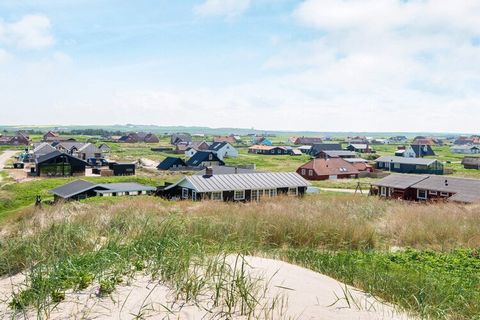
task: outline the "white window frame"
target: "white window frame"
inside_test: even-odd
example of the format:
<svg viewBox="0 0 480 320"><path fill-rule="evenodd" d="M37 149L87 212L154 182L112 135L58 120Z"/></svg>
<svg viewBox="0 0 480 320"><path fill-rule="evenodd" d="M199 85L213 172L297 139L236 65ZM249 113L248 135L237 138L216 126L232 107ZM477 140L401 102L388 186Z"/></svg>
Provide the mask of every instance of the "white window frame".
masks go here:
<svg viewBox="0 0 480 320"><path fill-rule="evenodd" d="M417 189L417 199L426 200L428 199L428 195L427 197L428 194L427 190L421 189ZM424 192L425 194L425 196L424 197L420 197L420 192Z"/></svg>
<svg viewBox="0 0 480 320"><path fill-rule="evenodd" d="M436 195L439 193L436 191L429 191L429 194L432 195Z"/></svg>
<svg viewBox="0 0 480 320"><path fill-rule="evenodd" d="M387 197L388 191L387 192L388 188L389 187L381 186L380 189L380 195L384 197Z"/></svg>
<svg viewBox="0 0 480 320"><path fill-rule="evenodd" d="M306 169L302 168L301 170L301 174L304 175L306 175Z"/></svg>
<svg viewBox="0 0 480 320"><path fill-rule="evenodd" d="M188 199L188 188L182 188L182 199Z"/></svg>
<svg viewBox="0 0 480 320"><path fill-rule="evenodd" d="M245 190L234 190L234 200L244 200L245 198ZM241 196L237 196L237 192L241 192Z"/></svg>
<svg viewBox="0 0 480 320"><path fill-rule="evenodd" d="M288 190L288 195L291 196L297 196L298 194L298 188L296 187L289 187Z"/></svg>
<svg viewBox="0 0 480 320"><path fill-rule="evenodd" d="M308 174L309 176L313 176L313 170L309 169Z"/></svg>
<svg viewBox="0 0 480 320"><path fill-rule="evenodd" d="M449 192L440 192L440 196L449 196Z"/></svg>
<svg viewBox="0 0 480 320"><path fill-rule="evenodd" d="M211 192L211 200L216 201L222 201L223 199L223 192L221 191L214 191L216 192ZM217 197L213 195L220 195L220 197Z"/></svg>
<svg viewBox="0 0 480 320"><path fill-rule="evenodd" d="M269 198L270 197L273 197L277 196L277 189L268 189L264 191L266 192L264 193L268 193Z"/></svg>

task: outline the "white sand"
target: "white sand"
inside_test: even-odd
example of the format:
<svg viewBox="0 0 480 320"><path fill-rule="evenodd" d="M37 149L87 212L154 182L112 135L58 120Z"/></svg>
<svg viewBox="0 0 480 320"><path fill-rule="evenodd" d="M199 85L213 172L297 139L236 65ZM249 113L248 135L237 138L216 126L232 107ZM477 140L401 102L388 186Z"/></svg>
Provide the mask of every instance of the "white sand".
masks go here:
<svg viewBox="0 0 480 320"><path fill-rule="evenodd" d="M336 319L340 320L361 319L408 319L407 315L400 313L396 313L392 307L379 301L367 294L319 273L280 261L255 257L245 257L249 267L248 272L254 277L261 276L268 284L264 305L271 305L273 299L277 299L277 303L285 305L268 314L268 319ZM66 298L47 316L52 319L75 319L79 318L96 319L131 319L140 315L144 318L159 319L210 319L215 315L192 305L173 304L172 291L167 287L151 280L146 276L138 276L130 285L126 284L118 287L111 297L98 298L95 294L98 286L93 286L84 291L66 294ZM10 278L0 279L0 318L11 316L4 302L11 292L12 284L17 285L23 281L23 276L17 276ZM36 314L32 312L26 316L32 319L36 318ZM350 301L350 306L344 297L346 290ZM217 313L214 319L223 319ZM234 261L234 257L230 257L229 261ZM243 319L246 317L237 317L234 319ZM168 313L167 308L173 311ZM258 318L261 313L259 309Z"/></svg>

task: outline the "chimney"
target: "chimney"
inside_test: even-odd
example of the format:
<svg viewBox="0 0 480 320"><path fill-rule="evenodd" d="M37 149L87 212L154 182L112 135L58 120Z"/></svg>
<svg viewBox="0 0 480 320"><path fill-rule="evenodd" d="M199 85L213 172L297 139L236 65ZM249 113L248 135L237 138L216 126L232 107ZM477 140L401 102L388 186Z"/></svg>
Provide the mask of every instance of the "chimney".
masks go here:
<svg viewBox="0 0 480 320"><path fill-rule="evenodd" d="M448 180L446 178L444 184L445 182L445 186L448 186Z"/></svg>
<svg viewBox="0 0 480 320"><path fill-rule="evenodd" d="M239 173L238 172L238 168L239 167L235 166L235 174Z"/></svg>
<svg viewBox="0 0 480 320"><path fill-rule="evenodd" d="M213 168L211 167L206 167L205 171L205 175L206 177L210 177L213 176Z"/></svg>

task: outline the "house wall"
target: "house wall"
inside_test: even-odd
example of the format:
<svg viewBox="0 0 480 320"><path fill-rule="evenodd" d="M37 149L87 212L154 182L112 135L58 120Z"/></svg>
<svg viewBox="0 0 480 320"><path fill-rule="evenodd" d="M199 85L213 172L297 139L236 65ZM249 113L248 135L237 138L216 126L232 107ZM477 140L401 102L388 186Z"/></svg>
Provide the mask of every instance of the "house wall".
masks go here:
<svg viewBox="0 0 480 320"><path fill-rule="evenodd" d="M377 162L376 166L378 170L379 169L393 172L402 173L428 174L432 174L443 175L443 166L440 162L436 162L429 166L421 166L413 164L401 164L396 167L395 163L391 163Z"/></svg>
<svg viewBox="0 0 480 320"><path fill-rule="evenodd" d="M336 175L336 179L347 179L358 178L358 174L348 173L344 173L335 175L323 174L318 174L312 169L302 168L302 167L296 170L296 172L304 178L308 180L314 181L329 180L330 178L334 179ZM309 175L309 170L312 170L313 175ZM302 174L302 169L305 169L305 174Z"/></svg>
<svg viewBox="0 0 480 320"><path fill-rule="evenodd" d="M163 197L170 199L172 198L183 199L183 187L178 186L174 188L167 191L158 190L156 194ZM234 191L229 190L222 192L223 201L228 202L239 201L243 201L247 202L252 200L252 190L245 190L245 199L241 200L234 200ZM196 193L196 201L206 200L210 199L210 193ZM283 195L287 195L288 191L288 188L277 188L277 196ZM303 196L306 191L306 187L298 187L298 196ZM188 190L188 199L192 200L192 195L194 190L190 188L184 188ZM263 196L263 198L269 198L264 196Z"/></svg>

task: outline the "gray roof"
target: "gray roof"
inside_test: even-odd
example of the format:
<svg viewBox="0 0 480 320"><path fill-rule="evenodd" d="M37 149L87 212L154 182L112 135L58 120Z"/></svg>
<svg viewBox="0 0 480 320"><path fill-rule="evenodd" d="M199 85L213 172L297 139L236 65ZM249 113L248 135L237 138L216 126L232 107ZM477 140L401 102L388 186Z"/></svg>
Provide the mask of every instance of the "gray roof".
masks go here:
<svg viewBox="0 0 480 320"><path fill-rule="evenodd" d="M356 156L356 153L352 151L346 150L323 150L325 151L320 151L331 157L352 156Z"/></svg>
<svg viewBox="0 0 480 320"><path fill-rule="evenodd" d="M96 184L83 180L79 179L56 188L49 190L49 192L54 194L65 199L69 198L78 194L94 189L98 193L124 192L143 191L155 191L157 188L142 185L137 183L116 183L100 184Z"/></svg>
<svg viewBox="0 0 480 320"><path fill-rule="evenodd" d="M475 149L479 149L479 147L474 145L455 145L450 148L453 150L466 150Z"/></svg>
<svg viewBox="0 0 480 320"><path fill-rule="evenodd" d="M344 158L344 160L350 163L368 163L368 160L361 158Z"/></svg>
<svg viewBox="0 0 480 320"><path fill-rule="evenodd" d="M251 169L240 168L232 166L212 166L213 174L216 175L221 174L250 173L258 172L257 170ZM194 174L197 175L205 175L206 171L206 169L204 169Z"/></svg>
<svg viewBox="0 0 480 320"><path fill-rule="evenodd" d="M209 176L199 175L187 176L177 183L164 189L169 189L177 185L190 185L198 192L208 192L234 190L247 190L298 187L302 186L306 187L311 184L298 174L294 172L277 172L273 173L253 173L233 174L215 175Z"/></svg>
<svg viewBox="0 0 480 320"><path fill-rule="evenodd" d="M406 189L411 187L416 189L429 190L433 191L453 193L454 195L449 198L450 201L462 202L467 203L480 202L480 180L456 177L443 177L432 175L393 174L382 179L374 184L376 186L382 186L402 189Z"/></svg>
<svg viewBox="0 0 480 320"><path fill-rule="evenodd" d="M401 157L397 156L383 156L381 157L376 159L375 162L388 162L404 164L426 165L430 165L438 160L434 159L416 158Z"/></svg>
<svg viewBox="0 0 480 320"><path fill-rule="evenodd" d="M93 188L97 185L96 184L83 180L76 180L74 181L59 187L49 190L49 192L54 194L63 198L69 198L77 194L84 192Z"/></svg>
<svg viewBox="0 0 480 320"><path fill-rule="evenodd" d="M39 156L44 155L56 150L56 149L46 142L42 142L35 146L35 144L34 143L35 149L34 147L33 153L35 156Z"/></svg>
<svg viewBox="0 0 480 320"><path fill-rule="evenodd" d="M372 185L378 186L389 187L393 188L406 189L423 180L428 178L428 175L401 174L392 174L387 176L379 181Z"/></svg>
<svg viewBox="0 0 480 320"><path fill-rule="evenodd" d="M465 202L473 202L480 201L480 180L476 179L472 179L453 177L449 177L429 176L428 178L416 184L414 188L421 189L432 190L442 192L446 192L455 193L455 195L450 198L451 200Z"/></svg>
<svg viewBox="0 0 480 320"><path fill-rule="evenodd" d="M351 146L355 148L356 149L368 149L368 144L355 143L352 143L348 145Z"/></svg>

